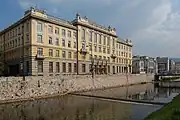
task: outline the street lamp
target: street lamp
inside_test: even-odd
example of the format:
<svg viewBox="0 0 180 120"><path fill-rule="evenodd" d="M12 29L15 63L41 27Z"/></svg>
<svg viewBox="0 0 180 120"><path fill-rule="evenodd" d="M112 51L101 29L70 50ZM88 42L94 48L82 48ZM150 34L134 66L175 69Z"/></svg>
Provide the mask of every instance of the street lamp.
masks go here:
<svg viewBox="0 0 180 120"><path fill-rule="evenodd" d="M91 48L91 53L90 54L88 53L91 57L91 70L92 78L94 78L94 59L92 53L92 45ZM88 48L90 46L85 46Z"/></svg>

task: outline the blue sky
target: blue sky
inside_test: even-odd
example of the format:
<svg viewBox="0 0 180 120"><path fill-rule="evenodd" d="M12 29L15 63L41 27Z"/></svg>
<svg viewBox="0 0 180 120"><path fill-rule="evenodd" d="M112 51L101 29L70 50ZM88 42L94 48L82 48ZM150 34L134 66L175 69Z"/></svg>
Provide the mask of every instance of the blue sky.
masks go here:
<svg viewBox="0 0 180 120"><path fill-rule="evenodd" d="M76 12L79 12L81 15L86 16L91 19L102 25L106 26L111 25L116 28L119 36L126 39L127 38L132 39L134 45L133 49L133 53L136 54L154 56L161 56L180 57L180 33L180 0L2 0L0 7L1 8L0 12L1 16L0 21L0 30L11 24L23 16L24 10L28 9L31 6L37 6L38 8L46 10L50 14L66 19L71 20L75 17Z"/></svg>

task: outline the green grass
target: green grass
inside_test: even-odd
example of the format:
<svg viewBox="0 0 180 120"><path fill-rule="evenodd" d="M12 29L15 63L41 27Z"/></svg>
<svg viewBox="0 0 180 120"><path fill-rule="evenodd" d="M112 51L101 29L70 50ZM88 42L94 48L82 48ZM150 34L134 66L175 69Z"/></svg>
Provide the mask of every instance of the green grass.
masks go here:
<svg viewBox="0 0 180 120"><path fill-rule="evenodd" d="M175 80L180 79L180 77L165 77L161 79L163 80L161 81L171 81Z"/></svg>
<svg viewBox="0 0 180 120"><path fill-rule="evenodd" d="M145 120L180 120L180 95L178 95L178 96L174 98L171 102L166 105L159 110L155 112L154 112L148 116Z"/></svg>

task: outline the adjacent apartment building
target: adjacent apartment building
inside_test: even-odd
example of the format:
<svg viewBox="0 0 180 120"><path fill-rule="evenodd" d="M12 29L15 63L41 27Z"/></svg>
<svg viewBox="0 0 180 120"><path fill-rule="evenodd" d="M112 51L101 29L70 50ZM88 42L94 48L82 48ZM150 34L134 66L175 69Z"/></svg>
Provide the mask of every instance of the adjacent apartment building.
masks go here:
<svg viewBox="0 0 180 120"><path fill-rule="evenodd" d="M4 64L4 74L11 75L40 75L38 76L47 75L52 76L62 74L89 74L93 69L96 74L117 73L123 73L132 71L132 41L119 38L116 33L116 29L109 26L108 28L101 26L90 20L86 17L83 17L76 13L76 18L72 21L65 20L49 15L44 11L33 8L31 8L25 12L24 16L18 21L7 28L0 32L0 49L3 54L0 59Z"/></svg>
<svg viewBox="0 0 180 120"><path fill-rule="evenodd" d="M156 60L154 58L146 56L133 56L132 67L132 73L137 74L154 73L156 73Z"/></svg>

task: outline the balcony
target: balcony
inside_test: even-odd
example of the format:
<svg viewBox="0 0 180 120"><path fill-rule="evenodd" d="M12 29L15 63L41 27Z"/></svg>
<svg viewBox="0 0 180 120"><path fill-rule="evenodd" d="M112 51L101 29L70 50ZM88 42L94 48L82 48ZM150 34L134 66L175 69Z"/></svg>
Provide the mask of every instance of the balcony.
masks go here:
<svg viewBox="0 0 180 120"><path fill-rule="evenodd" d="M112 58L116 58L118 56L116 54L112 54L111 56Z"/></svg>
<svg viewBox="0 0 180 120"><path fill-rule="evenodd" d="M87 54L88 53L87 49L81 49L80 52L82 54Z"/></svg>
<svg viewBox="0 0 180 120"><path fill-rule="evenodd" d="M37 54L36 57L36 59L42 60L45 59L45 56L40 54Z"/></svg>

